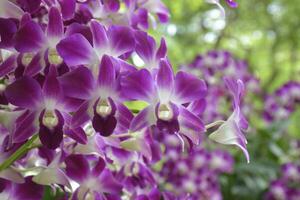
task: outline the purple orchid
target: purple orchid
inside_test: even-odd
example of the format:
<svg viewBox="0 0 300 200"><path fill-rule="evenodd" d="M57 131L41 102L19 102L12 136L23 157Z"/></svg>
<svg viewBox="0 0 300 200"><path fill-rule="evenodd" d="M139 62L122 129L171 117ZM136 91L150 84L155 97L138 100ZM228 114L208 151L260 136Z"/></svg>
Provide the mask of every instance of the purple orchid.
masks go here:
<svg viewBox="0 0 300 200"><path fill-rule="evenodd" d="M194 139L199 137L199 134L205 130L204 126L201 120L182 105L202 98L205 96L206 90L206 86L203 81L191 75L184 72L177 72L175 78L171 67L167 60L161 60L157 74L154 79L148 70L143 69L128 75L122 84L123 89L125 90L124 96L130 99L136 99L148 102L150 105L141 111L139 113L132 121L130 131L136 131L152 125L156 124L160 130L171 133L181 133L197 143Z"/></svg>
<svg viewBox="0 0 300 200"><path fill-rule="evenodd" d="M144 61L145 65L145 68L152 70L153 69L157 69L159 65L160 59L162 59L166 57L167 50L165 41L162 37L160 44L160 45L157 49L155 40L145 32L141 31L136 31L135 34L136 43L136 47L135 49L140 58Z"/></svg>
<svg viewBox="0 0 300 200"><path fill-rule="evenodd" d="M71 97L81 98L85 100L73 117L72 124L75 128L85 124L91 119L93 128L103 136L108 136L112 134L117 126L117 116L120 120L124 115L131 119L131 113L122 103L121 93L120 89L118 73L118 67L117 62L114 62L109 56L105 55L102 58L100 65L96 71L98 71L97 78L94 78L93 74L85 67L80 67L70 73L68 73L61 77L60 80L65 91L65 94ZM85 84L84 88L82 84Z"/></svg>
<svg viewBox="0 0 300 200"><path fill-rule="evenodd" d="M22 53L21 62L23 65L27 66L24 72L25 75L29 76L33 76L40 72L44 68L46 64L43 59L43 55L45 55L46 60L51 64L57 65L62 63L62 58L58 55L56 47L58 43L64 36L64 29L61 14L56 7L52 7L49 11L48 18L48 24L45 33L40 25L36 22L31 19L30 20L30 16L24 15L22 19L20 27L15 37L16 42L15 47L18 52Z"/></svg>
<svg viewBox="0 0 300 200"><path fill-rule="evenodd" d="M243 133L242 134L242 130L246 130L248 127L248 123L244 117L240 109L240 103L244 90L244 85L242 81L240 80L235 81L234 79L226 78L224 80L226 84L234 99L233 104L234 111L233 112L226 122L223 123L216 131L209 135L209 138L219 143L229 145L235 145L239 147L243 152L246 157L248 163L249 161L249 156L248 152L246 148L247 141Z"/></svg>
<svg viewBox="0 0 300 200"><path fill-rule="evenodd" d="M13 134L13 142L20 142L24 141L34 134L37 130L39 133L40 139L43 144L49 148L57 148L63 139L63 129L69 129L65 125L68 114L67 113L76 109L80 101L73 99L65 98L60 85L56 77L56 71L54 66L51 66L45 80L42 88L36 80L26 76L19 79L7 87L5 94L9 102L14 105L27 110L23 115L20 123ZM83 134L79 129L75 130L81 134Z"/></svg>
<svg viewBox="0 0 300 200"><path fill-rule="evenodd" d="M220 143L237 145L242 149L249 160L246 148L246 140L241 131L247 128L247 123L242 114L240 104L243 91L243 81L249 83L253 77L248 74L246 62L236 59L227 51L212 51L196 60L189 70L197 76L181 71L174 73L167 56L167 46L163 37L158 45L153 37L143 30L156 26L156 18L161 23L167 22L170 16L168 9L160 0L1 0L0 5L0 140L0 199L44 199L47 192L45 186L63 196L58 198L79 200L92 199L107 200L136 199L140 200L209 199L221 199L220 185L218 179L219 174L231 172L233 160L229 154L220 150L209 151L205 149L205 137L202 133L211 125L204 126L202 120L207 120L206 114L215 111L219 116L223 114L218 109L219 99L223 99L227 89L217 87L213 87L217 76L229 75L225 82L234 97L234 113L210 137ZM284 181L290 180L295 173L293 166L285 165L284 170ZM300 96L298 90L291 89L291 94L297 100ZM139 69L136 63L136 59L141 59L144 63L143 69ZM231 7L237 6L234 1L226 0ZM295 103L283 99L288 106ZM286 190L296 195L297 190ZM208 94L207 85L213 88ZM220 6L219 1L211 1L216 3Z"/></svg>
<svg viewBox="0 0 300 200"><path fill-rule="evenodd" d="M117 195L122 191L122 187L116 180L113 176L111 172L107 169L105 165L105 161L100 157L98 159L89 161L82 155L78 154L74 154L69 156L65 159L66 169L66 174L73 180L79 183L80 185L73 194L72 199L77 200L86 199L87 197L99 199L107 199L106 196L108 194Z"/></svg>
<svg viewBox="0 0 300 200"><path fill-rule="evenodd" d="M133 35L131 29L127 27L121 26L110 26L108 30L98 22L92 21L90 26L93 37L93 47L84 36L80 34L74 34L62 40L58 45L58 51L60 55L63 59L69 66L87 65L93 72L95 76L97 73L98 66L102 58L105 54L117 58L122 55L126 53L131 52L134 48L135 43Z"/></svg>

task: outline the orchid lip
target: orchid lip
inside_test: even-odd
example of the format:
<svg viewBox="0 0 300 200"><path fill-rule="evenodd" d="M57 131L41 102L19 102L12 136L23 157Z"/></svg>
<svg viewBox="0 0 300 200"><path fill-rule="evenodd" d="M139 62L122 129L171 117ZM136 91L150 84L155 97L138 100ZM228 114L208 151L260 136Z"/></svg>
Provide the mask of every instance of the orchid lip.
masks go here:
<svg viewBox="0 0 300 200"><path fill-rule="evenodd" d="M50 48L48 51L48 59L50 63L51 64L58 65L62 63L63 61L63 60L60 56L55 48Z"/></svg>
<svg viewBox="0 0 300 200"><path fill-rule="evenodd" d="M111 114L112 110L112 105L111 107L110 103L108 99L100 99L98 103L97 102L96 110L97 114L98 114L102 117L106 117Z"/></svg>
<svg viewBox="0 0 300 200"><path fill-rule="evenodd" d="M169 104L160 104L158 110L158 118L165 121L171 121L169 120L173 119L174 114L172 109Z"/></svg>
<svg viewBox="0 0 300 200"><path fill-rule="evenodd" d="M21 60L22 64L26 66L31 62L34 56L34 54L32 53L24 53Z"/></svg>
<svg viewBox="0 0 300 200"><path fill-rule="evenodd" d="M54 111L48 111L50 110L46 111L45 112L42 120L43 126L44 124L47 128L51 128L50 129L55 127L57 126L59 121L57 116Z"/></svg>

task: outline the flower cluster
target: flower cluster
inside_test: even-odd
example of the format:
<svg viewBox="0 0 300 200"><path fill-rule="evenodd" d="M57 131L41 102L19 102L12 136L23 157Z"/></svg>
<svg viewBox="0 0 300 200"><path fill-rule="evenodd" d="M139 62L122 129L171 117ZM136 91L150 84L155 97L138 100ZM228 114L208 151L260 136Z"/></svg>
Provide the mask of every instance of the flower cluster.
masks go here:
<svg viewBox="0 0 300 200"><path fill-rule="evenodd" d="M158 179L162 186L173 199L179 198L180 199L217 199L215 200L222 199L219 182L219 175L222 173L230 173L233 169L233 159L230 154L225 151L219 150L208 151L203 146L199 146L188 153L182 153L180 144L174 136L168 135L164 140L166 151L162 166L158 175Z"/></svg>
<svg viewBox="0 0 300 200"><path fill-rule="evenodd" d="M160 160L170 150L161 148L161 137L173 136L184 151L188 147L192 152L192 158L207 155L212 167L210 173L216 174L207 178L216 179L216 175L231 168L231 157L217 151L211 154L197 152L204 150L193 150L194 146L199 145L201 136L216 123L205 126L201 118L206 103L207 86L205 81L194 75L183 71L174 72L170 62L167 57L166 41L162 38L159 45L146 31L151 24L155 26L156 18L161 22L166 22L169 17L168 9L158 0L58 0L18 1L14 3L7 0L1 0L0 5L0 48L1 53L0 72L1 83L0 98L0 140L1 144L0 171L0 187L2 198L29 199L41 199L46 185L52 186L54 192L63 193L64 198L79 199L173 199L170 193L160 189L160 182L156 179L152 166ZM227 120L221 123L217 130L210 135L211 139L222 144L235 145L242 149L249 162L249 157L246 148L246 139L242 132L248 125L240 109L240 104L244 91L244 83L239 79L228 77L223 80L233 98L233 113ZM131 61L132 55L137 55L145 62L145 67L141 69L133 65ZM194 193L199 190L188 185L202 180L194 180L185 187L185 193ZM228 160L228 169L220 168L220 159ZM209 182L211 188L218 188L213 180ZM206 168L207 164L195 167ZM143 109L133 109L141 106ZM195 169L196 174L201 172Z"/></svg>
<svg viewBox="0 0 300 200"><path fill-rule="evenodd" d="M299 186L300 188L300 166L296 164L292 163L287 163L282 166L281 171L281 177L278 179L271 182L270 186L266 195L265 194L265 199L270 200L282 200L284 199L295 200L299 199L300 193Z"/></svg>
<svg viewBox="0 0 300 200"><path fill-rule="evenodd" d="M288 119L291 114L295 111L296 106L300 100L300 83L294 81L290 81L279 88L273 93L269 95L266 96L265 101L264 119L268 122L279 122L279 121Z"/></svg>

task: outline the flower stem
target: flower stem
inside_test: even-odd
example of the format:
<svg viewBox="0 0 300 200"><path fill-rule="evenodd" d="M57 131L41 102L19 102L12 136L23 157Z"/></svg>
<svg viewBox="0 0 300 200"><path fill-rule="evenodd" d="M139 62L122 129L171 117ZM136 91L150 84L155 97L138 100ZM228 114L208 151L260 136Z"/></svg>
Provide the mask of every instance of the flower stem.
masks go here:
<svg viewBox="0 0 300 200"><path fill-rule="evenodd" d="M18 149L0 165L0 172L12 165L13 163L24 155L30 150L32 149L32 145L37 138L38 136L38 134L37 134L33 136L25 143Z"/></svg>

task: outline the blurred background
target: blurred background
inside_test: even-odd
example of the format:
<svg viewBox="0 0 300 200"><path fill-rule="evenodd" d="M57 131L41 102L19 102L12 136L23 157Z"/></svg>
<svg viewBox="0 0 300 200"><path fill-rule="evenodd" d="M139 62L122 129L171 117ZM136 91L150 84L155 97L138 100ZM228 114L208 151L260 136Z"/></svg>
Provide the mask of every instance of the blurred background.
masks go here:
<svg viewBox="0 0 300 200"><path fill-rule="evenodd" d="M239 6L236 10L228 7L225 2L221 2L226 10L226 19L221 18L221 13L217 6L199 0L179 1L164 1L171 13L171 22L166 25L160 25L151 34L158 38L164 35L168 44L168 55L175 69L184 69L196 67L201 68L199 74L205 78L203 67L214 67L220 54L225 55L230 54L231 59L242 63L247 69L247 73L254 79L256 89L253 89L253 84L246 84L246 93L244 103L244 111L249 123L249 129L246 134L251 161L249 165L239 150L224 149L235 156L235 164L232 173L225 173L219 178L223 199L261 199L265 197L271 199L272 193L277 194L277 199L300 199L299 186L292 180L287 180L289 175L297 178L300 173L300 169L297 165L300 159L300 141L299 124L300 114L298 107L300 91L298 82L300 78L300 65L299 60L300 52L300 5L298 1L278 0L264 0L238 1ZM204 62L197 63L197 56L200 61L208 57L214 57L210 63ZM224 148L210 143L206 144L207 148L215 149ZM232 74L239 77L240 73L233 69ZM221 102L217 102L216 107L224 104ZM222 73L218 75L221 77L226 74Z"/></svg>

